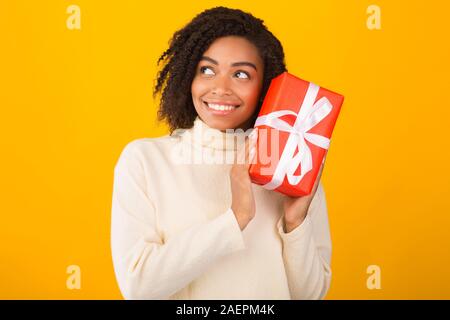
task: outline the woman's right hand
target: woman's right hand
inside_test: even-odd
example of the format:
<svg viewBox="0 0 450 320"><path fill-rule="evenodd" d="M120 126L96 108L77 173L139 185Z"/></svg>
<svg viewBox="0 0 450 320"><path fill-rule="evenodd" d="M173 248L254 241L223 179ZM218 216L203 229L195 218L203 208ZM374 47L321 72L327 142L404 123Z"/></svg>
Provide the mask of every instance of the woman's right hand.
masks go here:
<svg viewBox="0 0 450 320"><path fill-rule="evenodd" d="M235 156L234 163L230 171L230 176L232 199L232 203L231 208L242 231L255 216L255 201L252 189L252 183L249 174L249 167L254 158L256 153L257 129L255 128L245 141L245 147L238 151Z"/></svg>

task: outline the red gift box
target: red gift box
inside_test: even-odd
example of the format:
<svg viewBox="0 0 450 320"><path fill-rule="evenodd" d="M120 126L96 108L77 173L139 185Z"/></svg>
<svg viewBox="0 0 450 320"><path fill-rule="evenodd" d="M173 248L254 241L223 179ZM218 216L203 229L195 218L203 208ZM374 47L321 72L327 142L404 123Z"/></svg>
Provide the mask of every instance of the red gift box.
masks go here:
<svg viewBox="0 0 450 320"><path fill-rule="evenodd" d="M256 154L256 158L250 166L249 171L252 182L261 185L268 190L274 190L290 196L303 196L311 193L325 155L328 149L330 140L344 97L341 95L284 72L272 80L254 127L258 129L258 138Z"/></svg>

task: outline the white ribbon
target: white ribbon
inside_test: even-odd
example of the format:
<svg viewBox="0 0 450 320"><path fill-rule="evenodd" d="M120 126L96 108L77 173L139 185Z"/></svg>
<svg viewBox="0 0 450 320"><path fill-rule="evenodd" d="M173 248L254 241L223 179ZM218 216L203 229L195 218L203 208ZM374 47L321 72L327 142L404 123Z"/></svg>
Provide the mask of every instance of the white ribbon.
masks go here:
<svg viewBox="0 0 450 320"><path fill-rule="evenodd" d="M313 168L312 153L305 140L319 147L325 149L329 148L330 141L327 137L307 132L315 126L330 113L332 109L332 105L328 99L324 97L315 102L320 87L312 83L310 83L304 99L298 114L290 110L283 110L275 111L269 114L258 117L254 126L266 125L280 131L284 131L290 133L286 144L274 173L271 181L263 186L266 189L273 190L280 186L283 182L285 175L288 179L288 182L292 185L297 185L303 178ZM296 116L296 120L293 126L279 118L286 115L291 115ZM295 175L295 172L301 164L301 175ZM299 152L294 156L297 145Z"/></svg>

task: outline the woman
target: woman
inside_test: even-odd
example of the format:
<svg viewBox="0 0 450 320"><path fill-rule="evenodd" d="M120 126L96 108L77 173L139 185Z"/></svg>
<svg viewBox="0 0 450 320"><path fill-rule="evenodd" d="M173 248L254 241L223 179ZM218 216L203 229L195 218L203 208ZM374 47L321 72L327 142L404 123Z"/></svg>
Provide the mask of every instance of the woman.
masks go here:
<svg viewBox="0 0 450 320"><path fill-rule="evenodd" d="M113 264L120 289L125 299L319 299L324 297L330 285L331 273L330 267L331 245L324 191L318 178L311 194L303 197L292 198L251 183L248 172L249 164L254 159L257 134L252 128L271 79L285 71L284 56L281 44L266 28L261 20L239 10L217 7L203 12L174 34L168 50L164 52L158 62L165 62L159 74L154 93L162 93L158 119L168 122L171 133L163 137L138 139L129 143L124 149L116 165L113 191L111 240Z"/></svg>

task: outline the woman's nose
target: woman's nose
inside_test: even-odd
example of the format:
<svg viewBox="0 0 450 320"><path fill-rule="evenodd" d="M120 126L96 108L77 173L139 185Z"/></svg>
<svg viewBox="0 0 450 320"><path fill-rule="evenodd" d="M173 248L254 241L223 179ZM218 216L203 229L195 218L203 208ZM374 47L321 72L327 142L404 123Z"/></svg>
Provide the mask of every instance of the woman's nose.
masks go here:
<svg viewBox="0 0 450 320"><path fill-rule="evenodd" d="M227 95L231 94L231 90L229 86L229 81L228 77L224 76L217 76L214 81L212 93L214 94L221 95Z"/></svg>

